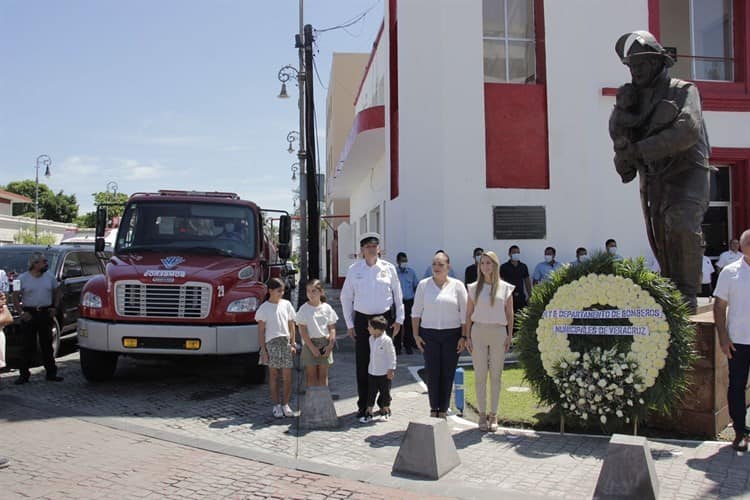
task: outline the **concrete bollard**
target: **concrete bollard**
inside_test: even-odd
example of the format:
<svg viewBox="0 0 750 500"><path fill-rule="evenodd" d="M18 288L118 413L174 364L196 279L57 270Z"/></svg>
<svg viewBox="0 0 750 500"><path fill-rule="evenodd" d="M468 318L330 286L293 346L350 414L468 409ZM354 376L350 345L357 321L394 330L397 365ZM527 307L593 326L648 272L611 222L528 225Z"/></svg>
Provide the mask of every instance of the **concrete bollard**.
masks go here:
<svg viewBox="0 0 750 500"><path fill-rule="evenodd" d="M455 372L454 377L454 404L456 409L459 416L463 416L465 394L464 389L464 370L462 367L458 367Z"/></svg>
<svg viewBox="0 0 750 500"><path fill-rule="evenodd" d="M301 397L299 427L301 429L324 429L337 428L339 424L338 419L329 388L324 386L307 387L305 395Z"/></svg>
<svg viewBox="0 0 750 500"><path fill-rule="evenodd" d="M614 498L621 499L646 500L657 499L659 487L652 457L645 437L614 434L611 438L599 476L593 498L598 499L607 499Z"/></svg>
<svg viewBox="0 0 750 500"><path fill-rule="evenodd" d="M414 475L436 480L460 464L460 459L452 437L446 421L442 419L426 418L410 422L402 441L392 469L392 473L398 473Z"/></svg>

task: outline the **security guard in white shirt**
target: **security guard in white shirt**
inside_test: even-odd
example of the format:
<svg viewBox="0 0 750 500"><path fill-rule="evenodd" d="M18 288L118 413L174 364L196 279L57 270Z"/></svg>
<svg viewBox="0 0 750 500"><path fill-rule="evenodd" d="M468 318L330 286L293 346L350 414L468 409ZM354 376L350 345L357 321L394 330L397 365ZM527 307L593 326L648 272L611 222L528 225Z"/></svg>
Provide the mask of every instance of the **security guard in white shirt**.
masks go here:
<svg viewBox="0 0 750 500"><path fill-rule="evenodd" d="M378 257L380 250L380 234L371 232L361 235L360 246L364 259L356 262L349 268L341 291L340 298L349 336L355 340L358 404L358 418L365 414L367 406L368 384L368 366L370 357L368 323L369 318L380 315L384 316L392 326L392 336L398 335L405 316L401 289L397 271L394 265ZM392 311L395 307L395 319Z"/></svg>

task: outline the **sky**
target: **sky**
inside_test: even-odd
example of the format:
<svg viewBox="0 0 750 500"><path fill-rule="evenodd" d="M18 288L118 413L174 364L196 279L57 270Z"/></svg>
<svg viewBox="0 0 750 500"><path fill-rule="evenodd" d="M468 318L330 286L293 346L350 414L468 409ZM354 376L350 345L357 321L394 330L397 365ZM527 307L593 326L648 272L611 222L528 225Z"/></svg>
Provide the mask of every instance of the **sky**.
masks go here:
<svg viewBox="0 0 750 500"><path fill-rule="evenodd" d="M266 208L292 210L293 183L290 169L297 156L288 152L287 133L299 127L296 85L287 86L291 99L277 99L281 84L276 76L283 65L299 63L293 39L299 24L299 0L4 0L0 0L0 186L15 180L34 179L37 156L47 154L52 158L51 177L45 179L40 168L40 180L53 190L76 195L81 215L94 209L93 192L105 191L109 181L117 184L118 192L129 194L167 189L231 191ZM315 61L320 79L315 79L319 151L325 153L325 100L333 52L369 52L383 18L384 0L306 0L304 18L315 30L338 26L368 11L361 21L347 28L323 32L317 36Z"/></svg>

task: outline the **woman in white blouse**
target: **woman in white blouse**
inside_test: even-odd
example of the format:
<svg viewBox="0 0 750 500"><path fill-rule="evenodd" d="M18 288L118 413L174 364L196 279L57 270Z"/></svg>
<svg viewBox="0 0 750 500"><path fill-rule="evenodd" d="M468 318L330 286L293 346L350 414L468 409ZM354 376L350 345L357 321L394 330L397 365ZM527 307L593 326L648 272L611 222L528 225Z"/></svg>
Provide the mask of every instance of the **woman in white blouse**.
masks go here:
<svg viewBox="0 0 750 500"><path fill-rule="evenodd" d="M471 354L475 373L475 390L479 412L479 429L483 431L495 431L497 427L497 414L505 354L508 350L512 339L513 323L513 304L512 293L515 287L499 278L499 259L494 252L488 251L483 253L480 259L478 278L477 282L468 285L468 301L464 331L467 347ZM488 414L486 404L488 368L489 367L491 401Z"/></svg>
<svg viewBox="0 0 750 500"><path fill-rule="evenodd" d="M465 348L465 340L462 336L462 326L466 317L467 294L464 284L459 280L449 277L450 259L446 252L438 251L433 258L432 267L432 277L421 280L416 289L412 313L412 322L416 345L424 355L427 382L430 406L430 416L445 418L450 404L451 391L459 354Z"/></svg>

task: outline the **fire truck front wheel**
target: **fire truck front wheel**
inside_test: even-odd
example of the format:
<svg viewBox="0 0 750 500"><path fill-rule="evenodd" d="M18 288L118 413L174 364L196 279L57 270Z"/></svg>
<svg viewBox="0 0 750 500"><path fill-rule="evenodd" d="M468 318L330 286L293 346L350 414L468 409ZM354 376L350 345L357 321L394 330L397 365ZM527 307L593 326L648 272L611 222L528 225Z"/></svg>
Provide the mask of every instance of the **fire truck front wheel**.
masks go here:
<svg viewBox="0 0 750 500"><path fill-rule="evenodd" d="M105 381L111 379L116 369L117 364L118 354L116 353L97 351L84 348L80 348L80 362L82 371L84 376L88 381L95 382Z"/></svg>

